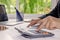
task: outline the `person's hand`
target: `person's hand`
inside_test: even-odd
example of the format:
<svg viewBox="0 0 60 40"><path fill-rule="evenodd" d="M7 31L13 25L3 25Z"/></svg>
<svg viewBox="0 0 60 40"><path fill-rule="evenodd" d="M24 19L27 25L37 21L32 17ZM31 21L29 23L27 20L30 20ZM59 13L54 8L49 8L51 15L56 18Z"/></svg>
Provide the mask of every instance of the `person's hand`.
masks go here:
<svg viewBox="0 0 60 40"><path fill-rule="evenodd" d="M32 26L39 22L41 19L39 18L37 19L32 19L30 23L27 27Z"/></svg>
<svg viewBox="0 0 60 40"><path fill-rule="evenodd" d="M60 29L60 19L59 18L51 17L53 16L49 16L45 18L41 20L40 19L40 24L37 29L36 31L38 31L42 29L43 28L50 29L48 30Z"/></svg>

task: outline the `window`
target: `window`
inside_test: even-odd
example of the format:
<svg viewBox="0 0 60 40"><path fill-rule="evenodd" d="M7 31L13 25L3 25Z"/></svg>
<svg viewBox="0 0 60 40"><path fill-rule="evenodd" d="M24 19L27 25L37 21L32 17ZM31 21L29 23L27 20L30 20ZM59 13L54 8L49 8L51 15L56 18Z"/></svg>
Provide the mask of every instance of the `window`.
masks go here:
<svg viewBox="0 0 60 40"><path fill-rule="evenodd" d="M20 12L22 12L26 14L38 14L49 13L51 8L51 0L18 0L20 1L19 4Z"/></svg>
<svg viewBox="0 0 60 40"><path fill-rule="evenodd" d="M16 12L14 7L16 7L16 3L18 3L15 1L19 1L19 8L20 12L22 12L26 14L42 14L40 13L44 14L42 13L48 13L50 11L51 7L51 0L3 0L5 1L1 0L0 0L0 4L4 4L6 6L6 10L8 14L10 13L14 14Z"/></svg>
<svg viewBox="0 0 60 40"><path fill-rule="evenodd" d="M13 15L15 12L15 8L14 8L16 5L16 0L0 0L0 4L4 4L6 8L7 13L10 14L12 13Z"/></svg>

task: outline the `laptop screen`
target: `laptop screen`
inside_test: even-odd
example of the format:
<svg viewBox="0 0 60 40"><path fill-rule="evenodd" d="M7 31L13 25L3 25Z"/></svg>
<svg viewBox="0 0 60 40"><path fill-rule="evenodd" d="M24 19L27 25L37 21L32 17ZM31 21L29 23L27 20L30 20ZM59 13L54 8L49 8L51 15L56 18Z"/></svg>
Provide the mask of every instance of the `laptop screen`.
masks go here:
<svg viewBox="0 0 60 40"><path fill-rule="evenodd" d="M8 19L5 7L4 5L0 5L0 21L7 21Z"/></svg>

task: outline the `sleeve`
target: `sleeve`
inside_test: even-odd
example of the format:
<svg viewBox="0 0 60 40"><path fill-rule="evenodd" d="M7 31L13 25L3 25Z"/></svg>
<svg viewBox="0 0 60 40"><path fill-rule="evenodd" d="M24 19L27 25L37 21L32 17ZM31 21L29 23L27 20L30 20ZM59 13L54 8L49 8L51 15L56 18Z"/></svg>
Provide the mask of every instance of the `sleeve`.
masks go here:
<svg viewBox="0 0 60 40"><path fill-rule="evenodd" d="M47 17L48 16L52 16L58 18L59 18L58 14L59 12L58 11L60 10L58 10L60 6L60 3L59 0L55 8L49 13L40 17L38 17L42 19Z"/></svg>

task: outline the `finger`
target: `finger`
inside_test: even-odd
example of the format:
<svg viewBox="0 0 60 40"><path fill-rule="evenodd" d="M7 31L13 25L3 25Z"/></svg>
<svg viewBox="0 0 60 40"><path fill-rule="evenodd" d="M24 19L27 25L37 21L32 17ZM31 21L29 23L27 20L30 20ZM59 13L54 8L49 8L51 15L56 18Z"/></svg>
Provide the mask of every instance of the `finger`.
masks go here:
<svg viewBox="0 0 60 40"><path fill-rule="evenodd" d="M29 28L31 25L30 23L27 27Z"/></svg>
<svg viewBox="0 0 60 40"><path fill-rule="evenodd" d="M49 30L54 30L58 28L54 27L51 27L53 26L49 27Z"/></svg>
<svg viewBox="0 0 60 40"><path fill-rule="evenodd" d="M52 26L52 20L53 19L49 18L47 24L46 23L46 27L48 30L52 30L54 26Z"/></svg>
<svg viewBox="0 0 60 40"><path fill-rule="evenodd" d="M50 25L50 22L49 21L47 22L45 27L47 28L45 29L49 29Z"/></svg>
<svg viewBox="0 0 60 40"><path fill-rule="evenodd" d="M42 20L40 25L39 26L36 31L39 31L40 30L46 25L47 21L48 20Z"/></svg>
<svg viewBox="0 0 60 40"><path fill-rule="evenodd" d="M49 28L49 30L52 30L57 29L55 25L51 24Z"/></svg>
<svg viewBox="0 0 60 40"><path fill-rule="evenodd" d="M56 29L56 26L53 22L52 24L52 20L50 23L49 30L53 30Z"/></svg>
<svg viewBox="0 0 60 40"><path fill-rule="evenodd" d="M51 22L50 26L50 30L58 29L56 27L56 25L53 19L49 19L52 21L49 22Z"/></svg>
<svg viewBox="0 0 60 40"><path fill-rule="evenodd" d="M52 27L54 28L52 30L58 29L56 27Z"/></svg>
<svg viewBox="0 0 60 40"><path fill-rule="evenodd" d="M35 25L37 22L36 20L32 20L28 26L27 27Z"/></svg>

